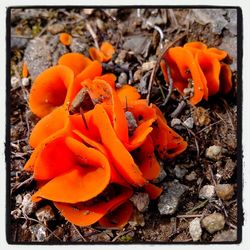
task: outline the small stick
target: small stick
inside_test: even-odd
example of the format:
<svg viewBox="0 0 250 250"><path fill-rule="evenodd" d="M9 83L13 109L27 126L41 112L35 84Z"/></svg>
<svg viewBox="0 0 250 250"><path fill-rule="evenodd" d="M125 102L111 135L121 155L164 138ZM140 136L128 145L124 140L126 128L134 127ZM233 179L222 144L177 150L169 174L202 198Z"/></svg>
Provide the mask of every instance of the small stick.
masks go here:
<svg viewBox="0 0 250 250"><path fill-rule="evenodd" d="M184 215L178 215L175 217L180 218L190 218L203 217L203 215L201 214L188 214Z"/></svg>
<svg viewBox="0 0 250 250"><path fill-rule="evenodd" d="M197 132L196 131L196 135L211 127L217 124L218 123L222 122L222 120L218 120L220 121L217 121L205 127Z"/></svg>
<svg viewBox="0 0 250 250"><path fill-rule="evenodd" d="M96 48L99 49L99 46L97 40L97 36L91 26L89 22L86 22L86 27L90 33L94 41L95 45Z"/></svg>
<svg viewBox="0 0 250 250"><path fill-rule="evenodd" d="M121 233L116 236L116 237L112 239L112 242L116 242L118 238L119 239L121 236L125 235L130 232L134 230L129 230L127 231L121 232Z"/></svg>
<svg viewBox="0 0 250 250"><path fill-rule="evenodd" d="M20 188L24 185L32 181L33 180L33 176L30 177L21 183L16 186L15 186L11 189L11 193L12 193Z"/></svg>
<svg viewBox="0 0 250 250"><path fill-rule="evenodd" d="M187 32L185 32L177 37L174 41L163 48L163 49L161 53L158 57L155 65L153 69L151 74L149 83L148 88L147 100L148 104L149 102L151 91L152 86L154 81L155 76L160 64L160 62L165 54L169 48L173 47L176 43L187 35Z"/></svg>
<svg viewBox="0 0 250 250"><path fill-rule="evenodd" d="M186 103L183 99L178 105L177 107L170 115L171 118L174 118L178 116L186 106Z"/></svg>
<svg viewBox="0 0 250 250"><path fill-rule="evenodd" d="M84 113L83 109L80 107L80 112L85 126L87 130L89 130L88 126Z"/></svg>
<svg viewBox="0 0 250 250"><path fill-rule="evenodd" d="M168 94L163 104L161 105L164 106L167 104L167 103L172 93L173 87L173 80L171 76L169 65L166 63L167 72L169 81L169 82L168 86L169 84Z"/></svg>
<svg viewBox="0 0 250 250"><path fill-rule="evenodd" d="M84 242L88 242L87 241L83 236L75 225L71 223L71 224L75 230L79 235Z"/></svg>
<svg viewBox="0 0 250 250"><path fill-rule="evenodd" d="M186 215L188 215L195 211L195 210L199 209L203 207L207 204L208 200L205 200L205 201L201 203L187 212Z"/></svg>

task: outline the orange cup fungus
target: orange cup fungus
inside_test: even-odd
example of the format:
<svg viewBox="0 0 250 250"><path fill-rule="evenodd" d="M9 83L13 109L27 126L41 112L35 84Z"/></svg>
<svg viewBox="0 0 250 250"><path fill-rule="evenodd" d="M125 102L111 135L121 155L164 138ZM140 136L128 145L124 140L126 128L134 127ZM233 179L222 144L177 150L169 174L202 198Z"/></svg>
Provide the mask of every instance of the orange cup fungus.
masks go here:
<svg viewBox="0 0 250 250"><path fill-rule="evenodd" d="M59 36L59 40L63 45L68 46L72 43L72 36L70 34L66 33L61 33Z"/></svg>
<svg viewBox="0 0 250 250"><path fill-rule="evenodd" d="M136 188L140 188L149 194L150 199L157 199L162 192L162 188L150 183L160 174L160 167L158 159L166 160L177 156L187 148L187 142L169 127L161 111L154 105L148 105L147 101L143 99L134 87L126 85L119 89L115 87L116 76L112 74L102 74L102 66L100 62L111 59L114 49L107 43L103 43L101 50L102 56L96 58L95 53L91 55L94 61L78 53L69 53L64 55L59 59L58 64L42 72L33 83L30 94L29 105L32 112L41 118L32 131L29 142L34 150L24 169L33 172L33 177L38 183L39 189L32 197L33 202L38 202L42 199L50 200L67 220L79 226L88 226L98 222L101 227L110 228L122 228L127 223L133 212L133 205L129 200ZM190 70L198 75L200 81L200 71L195 67ZM182 71L190 65L179 65ZM189 50L188 55L192 59L192 54ZM227 86L221 87L227 92ZM227 72L228 68L224 67L223 71ZM134 126L130 126L132 118Z"/></svg>
<svg viewBox="0 0 250 250"><path fill-rule="evenodd" d="M230 67L221 61L227 57L227 52L214 48L208 48L203 42L190 42L181 47L174 47L169 49L165 54L160 64L166 82L169 82L166 64L169 64L170 72L173 82L173 87L177 89L181 94L190 96L190 104L195 105L203 99L208 100L208 96L212 96L219 92L224 93L228 93L232 87L232 73Z"/></svg>

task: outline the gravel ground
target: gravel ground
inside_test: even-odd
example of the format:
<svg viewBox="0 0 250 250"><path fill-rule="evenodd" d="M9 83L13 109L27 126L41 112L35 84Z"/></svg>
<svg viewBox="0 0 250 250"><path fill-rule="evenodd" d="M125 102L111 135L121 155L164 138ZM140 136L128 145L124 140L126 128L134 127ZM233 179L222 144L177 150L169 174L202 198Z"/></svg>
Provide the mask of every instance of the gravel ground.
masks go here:
<svg viewBox="0 0 250 250"><path fill-rule="evenodd" d="M236 184L239 177L237 169L241 167L237 153L237 108L237 9L100 9L17 9L11 9L10 38L11 47L10 54L11 65L10 100L10 177L9 181L10 205L8 212L8 219L10 223L8 241L14 243L43 242L51 243L96 242L124 243L130 242L207 242L234 241L239 240L237 234L241 229L238 207L239 188ZM194 107L187 104L180 109L181 98L174 91L166 107L162 108L168 122L188 143L188 149L174 160L161 162L162 168L161 175L156 182L165 189L158 200L152 201L140 211L135 211L129 223L122 231L101 229L94 225L90 227L77 227L66 221L49 201L43 201L37 204L30 203L30 198L36 187L31 175L22 170L32 151L28 144L29 133L38 120L29 110L27 102L30 88L35 77L46 68L55 64L61 55L70 51L83 53L87 55L89 47L106 40L112 43L116 49L115 55L110 63L104 65L105 70L116 74L120 85L126 82L137 87L141 94L146 97L150 74L163 47L183 32L188 32L181 42L199 40L211 46L227 50L231 56L234 86L230 94L226 96L216 96ZM160 90L167 91L162 75L159 70L156 75L157 85L153 86L150 100L159 106L165 101ZM60 43L58 37L60 32L68 32L74 37L71 46L65 46ZM28 79L21 77L22 63L26 61L30 75Z"/></svg>

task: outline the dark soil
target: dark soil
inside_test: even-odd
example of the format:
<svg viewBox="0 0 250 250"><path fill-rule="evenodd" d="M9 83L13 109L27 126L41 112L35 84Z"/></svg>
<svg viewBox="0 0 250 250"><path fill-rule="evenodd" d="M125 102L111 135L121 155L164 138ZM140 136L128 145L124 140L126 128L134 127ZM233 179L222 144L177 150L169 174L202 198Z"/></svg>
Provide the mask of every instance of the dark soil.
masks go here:
<svg viewBox="0 0 250 250"><path fill-rule="evenodd" d="M237 230L237 166L237 148L237 74L236 69L237 57L237 32L235 32L237 23L237 12L233 9L218 9L218 15L215 10L169 9L78 9L11 9L11 56L10 125L11 151L9 188L11 193L10 208L10 226L9 237L10 241L15 243L40 241L53 243L66 242L166 242L193 242L189 232L189 223L195 218L202 218L214 212L218 212L224 215L226 223L220 233L230 229ZM137 87L145 98L148 94L147 90L151 71L155 62L160 54L161 48L166 46L183 32L188 34L178 43L197 40L204 42L209 46L226 48L231 56L234 79L234 87L228 96L217 95L205 101L194 107L186 104L182 110L178 111L182 99L174 90L166 106L161 106L165 98L162 94L168 92L161 71L157 71L154 84L150 96L150 100L160 106L166 117L169 125L173 124L173 111L175 118L179 118L182 123L173 127L188 143L188 149L175 159L163 163L167 176L157 185L164 186L178 178L180 183L187 186L188 190L181 198L177 211L172 215L160 215L157 206L158 200L150 202L148 210L143 213L137 212L135 222L127 225L122 231L101 229L94 225L90 227L77 227L66 221L49 201L44 201L33 207L31 213L27 214L23 208L22 201L27 194L32 194L36 189L36 185L29 173L23 171L23 166L29 158L32 151L28 144L30 132L38 120L30 111L27 102L31 85L36 75L51 65L55 64L59 56L70 51L83 53L87 55L89 47L106 40L112 43L116 49L116 53L111 62L104 65L105 71L116 73L121 85L124 81ZM234 189L234 194L229 200L223 201L215 195L212 200L203 200L199 198L199 191L205 185L215 185L220 183L231 184ZM35 212L46 205L52 206L53 218L47 221L39 222ZM73 37L72 46L66 47L58 42L58 32L69 32ZM222 146L221 153L215 161L206 157L206 149L213 145ZM23 61L27 62L30 73L28 84L23 84L21 72ZM203 227L200 242L211 242L216 233L210 234ZM189 127L185 121L189 118L194 121L194 125ZM179 173L184 169L184 174Z"/></svg>

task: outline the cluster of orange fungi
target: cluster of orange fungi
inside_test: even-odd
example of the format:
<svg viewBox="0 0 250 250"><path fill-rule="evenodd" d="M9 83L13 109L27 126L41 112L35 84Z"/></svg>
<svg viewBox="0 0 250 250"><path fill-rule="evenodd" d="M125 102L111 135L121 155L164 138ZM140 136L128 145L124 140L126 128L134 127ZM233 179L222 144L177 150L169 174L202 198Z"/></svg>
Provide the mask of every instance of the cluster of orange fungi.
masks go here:
<svg viewBox="0 0 250 250"><path fill-rule="evenodd" d="M58 65L51 67L40 74L33 83L30 94L29 105L32 112L41 118L32 131L29 142L34 149L33 153L25 166L25 171L33 171L33 176L38 184L38 190L32 197L33 203L45 199L50 200L66 219L75 225L86 226L96 223L105 228L121 228L127 223L133 212L133 206L129 199L138 188L149 195L150 199L155 199L161 194L162 189L151 182L158 177L160 170L158 159L166 160L174 157L183 152L187 146L187 142L168 126L164 116L154 104L148 104L140 95L135 88L129 85L125 85L120 88L115 88L116 76L110 73L102 74L102 63L111 59L115 49L108 42L104 42L100 49L90 48L89 53L92 60L79 53L68 53L59 58ZM191 98L191 102L195 104L203 98L207 99L208 95L214 94L219 91L228 92L231 86L229 79L230 74L227 65L219 63L227 54L214 48L208 50L203 43L189 43L182 47L171 48L164 57L170 67L175 87L182 91L186 87L188 77L194 81L194 94ZM227 79L222 86L218 83L220 76ZM161 64L166 80L167 76L163 60Z"/></svg>
<svg viewBox="0 0 250 250"><path fill-rule="evenodd" d="M161 68L166 82L169 83L169 79L166 64L168 64L173 82L173 87L177 89L180 93L184 94L186 89L192 89L192 92L190 96L190 103L195 105L203 99L208 100L208 96L212 96L220 92L226 94L232 89L232 73L229 65L222 61L229 55L225 51L214 48L208 48L203 42L190 42L181 47L170 48L165 54L161 63Z"/></svg>

